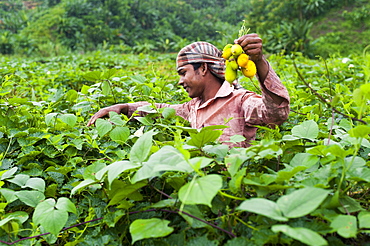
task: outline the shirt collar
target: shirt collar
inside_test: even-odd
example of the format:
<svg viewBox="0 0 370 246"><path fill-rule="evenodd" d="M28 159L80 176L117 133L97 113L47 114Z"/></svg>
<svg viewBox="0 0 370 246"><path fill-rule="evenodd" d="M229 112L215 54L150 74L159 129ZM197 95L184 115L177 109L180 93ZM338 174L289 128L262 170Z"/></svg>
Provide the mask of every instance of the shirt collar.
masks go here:
<svg viewBox="0 0 370 246"><path fill-rule="evenodd" d="M233 92L234 88L233 86L230 86L230 83L226 81L224 81L220 88L214 97L210 99L201 105L200 104L199 108L203 108L209 105L210 104L217 98L227 97L228 96ZM199 98L197 98L197 105L199 105L201 101L201 99Z"/></svg>

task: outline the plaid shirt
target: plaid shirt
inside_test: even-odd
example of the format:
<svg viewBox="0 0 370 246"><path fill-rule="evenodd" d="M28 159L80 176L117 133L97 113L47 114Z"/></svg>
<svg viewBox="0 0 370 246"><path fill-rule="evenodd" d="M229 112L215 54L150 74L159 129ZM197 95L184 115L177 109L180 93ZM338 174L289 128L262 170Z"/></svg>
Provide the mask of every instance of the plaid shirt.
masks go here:
<svg viewBox="0 0 370 246"><path fill-rule="evenodd" d="M200 98L194 98L188 102L181 104L173 105L161 103L156 104L157 108L169 107L175 109L177 114L190 122L192 128L199 129L206 126L215 125L226 125L230 127L223 129L223 133L219 139L220 142L228 141L232 135L243 135L247 140L238 144L224 143L234 147L248 147L250 142L255 139L257 129L255 125L269 125L273 124L280 125L287 119L289 112L289 106L290 98L287 90L271 67L263 84L262 91L262 95L243 89L233 89L228 82L224 82L214 98L210 99L202 104ZM137 108L149 104L146 102L129 103L129 115L133 114ZM279 96L284 99L282 103L278 104L266 93L265 89Z"/></svg>

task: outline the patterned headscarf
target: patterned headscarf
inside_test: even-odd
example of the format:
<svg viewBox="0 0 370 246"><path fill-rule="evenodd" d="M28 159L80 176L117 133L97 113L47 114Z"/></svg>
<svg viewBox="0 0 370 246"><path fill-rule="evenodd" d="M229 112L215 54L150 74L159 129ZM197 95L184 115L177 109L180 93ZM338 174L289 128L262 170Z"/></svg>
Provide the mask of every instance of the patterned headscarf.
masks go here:
<svg viewBox="0 0 370 246"><path fill-rule="evenodd" d="M205 42L194 42L180 50L178 54L176 62L177 66L177 69L185 65L193 63L207 63L210 70L214 75L224 80L225 76L225 60L221 56L222 52L213 45L209 43Z"/></svg>

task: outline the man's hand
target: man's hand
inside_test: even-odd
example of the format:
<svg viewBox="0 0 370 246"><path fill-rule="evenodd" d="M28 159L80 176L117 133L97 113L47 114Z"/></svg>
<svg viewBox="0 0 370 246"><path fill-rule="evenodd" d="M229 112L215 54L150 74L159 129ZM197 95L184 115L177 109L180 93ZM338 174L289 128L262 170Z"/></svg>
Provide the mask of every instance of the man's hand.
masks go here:
<svg viewBox="0 0 370 246"><path fill-rule="evenodd" d="M244 51L250 58L252 60L256 63L260 62L263 58L263 54L262 49L263 51L262 39L256 34L247 34L235 40L234 42L242 46L242 47Z"/></svg>
<svg viewBox="0 0 370 246"><path fill-rule="evenodd" d="M262 39L256 34L247 34L233 41L236 43L242 46L243 49L245 53L249 56L251 60L255 62L257 69L258 77L262 83L265 79L267 75L269 70L269 66L266 60L264 59L263 54L263 50Z"/></svg>
<svg viewBox="0 0 370 246"><path fill-rule="evenodd" d="M90 126L95 123L95 121L99 118L107 117L109 114L109 112L115 112L118 114L122 113L127 115L128 111L128 109L127 104L117 104L115 105L114 105L107 107L101 109L91 117L87 125L88 126Z"/></svg>

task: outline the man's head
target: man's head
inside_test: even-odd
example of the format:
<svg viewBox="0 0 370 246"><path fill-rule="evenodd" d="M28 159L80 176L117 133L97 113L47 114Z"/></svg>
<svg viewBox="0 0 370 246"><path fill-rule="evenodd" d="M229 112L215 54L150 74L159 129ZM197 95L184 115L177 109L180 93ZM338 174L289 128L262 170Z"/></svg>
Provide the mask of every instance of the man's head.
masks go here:
<svg viewBox="0 0 370 246"><path fill-rule="evenodd" d="M209 43L205 42L194 42L180 50L177 57L176 63L178 72L184 65L190 64L196 64L207 63L208 68L211 73L222 81L224 80L225 67L225 63L223 58L221 57L222 53L219 49L213 45ZM193 69L196 70L198 69Z"/></svg>

